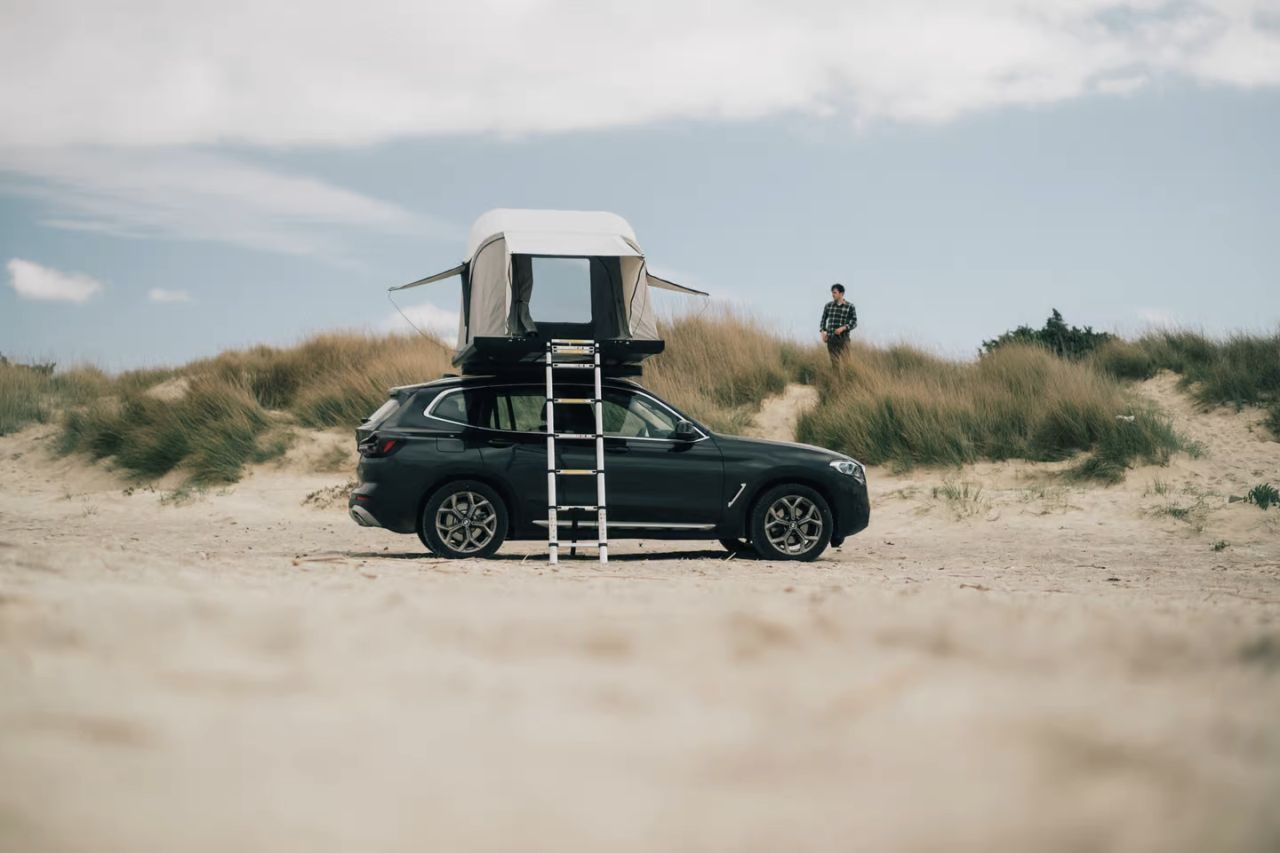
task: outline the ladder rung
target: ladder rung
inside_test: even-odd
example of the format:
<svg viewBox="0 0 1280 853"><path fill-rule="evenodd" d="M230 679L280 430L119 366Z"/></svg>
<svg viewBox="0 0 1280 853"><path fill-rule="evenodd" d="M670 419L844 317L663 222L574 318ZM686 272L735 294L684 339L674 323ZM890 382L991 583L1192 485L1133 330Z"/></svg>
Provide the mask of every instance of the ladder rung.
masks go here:
<svg viewBox="0 0 1280 853"><path fill-rule="evenodd" d="M575 510L590 511L597 511L603 508L595 505L558 505L554 507L557 511L571 511Z"/></svg>
<svg viewBox="0 0 1280 853"><path fill-rule="evenodd" d="M550 402L558 404L593 404L600 401L599 398L549 398Z"/></svg>
<svg viewBox="0 0 1280 853"><path fill-rule="evenodd" d="M579 541L549 542L548 545L556 547L595 547L599 548L608 546L608 542L577 540Z"/></svg>
<svg viewBox="0 0 1280 853"><path fill-rule="evenodd" d="M573 369L596 369L596 365L591 363L571 362L553 362L549 365L554 368Z"/></svg>
<svg viewBox="0 0 1280 853"><path fill-rule="evenodd" d="M549 469L547 473L553 473L559 475L594 475L599 473L603 473L603 469L579 469L564 468L560 469Z"/></svg>
<svg viewBox="0 0 1280 853"><path fill-rule="evenodd" d="M593 440L599 437L603 437L603 435L595 434L563 433L553 433L553 437L557 439L572 439Z"/></svg>

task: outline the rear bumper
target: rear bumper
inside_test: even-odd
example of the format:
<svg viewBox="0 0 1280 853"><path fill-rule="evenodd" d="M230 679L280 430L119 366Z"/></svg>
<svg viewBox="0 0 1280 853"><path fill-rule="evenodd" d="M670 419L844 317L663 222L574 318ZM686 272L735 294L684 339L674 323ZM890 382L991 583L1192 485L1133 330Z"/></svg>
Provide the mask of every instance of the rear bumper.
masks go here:
<svg viewBox="0 0 1280 853"><path fill-rule="evenodd" d="M372 514L362 506L358 505L349 505L349 515L356 523L363 527L380 527L382 526Z"/></svg>
<svg viewBox="0 0 1280 853"><path fill-rule="evenodd" d="M412 533L415 528L414 512L416 505L414 495L378 487L378 483L362 483L354 489L348 501L349 517L362 527L377 527L400 533Z"/></svg>

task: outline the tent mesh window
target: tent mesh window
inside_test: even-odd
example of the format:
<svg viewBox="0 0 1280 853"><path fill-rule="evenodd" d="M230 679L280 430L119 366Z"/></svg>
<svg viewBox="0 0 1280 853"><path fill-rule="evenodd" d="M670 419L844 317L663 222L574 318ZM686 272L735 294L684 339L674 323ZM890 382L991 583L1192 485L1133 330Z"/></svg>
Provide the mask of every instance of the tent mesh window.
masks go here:
<svg viewBox="0 0 1280 853"><path fill-rule="evenodd" d="M508 324L509 334L516 336L538 335L544 338L558 337L600 339L630 338L627 324L619 259L614 257L563 257L514 254L512 258L512 298Z"/></svg>

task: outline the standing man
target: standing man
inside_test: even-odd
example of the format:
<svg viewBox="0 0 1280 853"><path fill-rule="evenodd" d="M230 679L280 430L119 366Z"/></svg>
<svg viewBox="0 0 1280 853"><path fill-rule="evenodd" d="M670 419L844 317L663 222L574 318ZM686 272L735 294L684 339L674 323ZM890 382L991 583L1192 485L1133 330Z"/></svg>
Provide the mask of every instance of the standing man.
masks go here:
<svg viewBox="0 0 1280 853"><path fill-rule="evenodd" d="M857 316L855 306L845 299L845 287L838 282L831 287L832 300L825 305L820 322L820 338L826 343L833 366L837 365L844 354L848 345L850 332L857 326Z"/></svg>

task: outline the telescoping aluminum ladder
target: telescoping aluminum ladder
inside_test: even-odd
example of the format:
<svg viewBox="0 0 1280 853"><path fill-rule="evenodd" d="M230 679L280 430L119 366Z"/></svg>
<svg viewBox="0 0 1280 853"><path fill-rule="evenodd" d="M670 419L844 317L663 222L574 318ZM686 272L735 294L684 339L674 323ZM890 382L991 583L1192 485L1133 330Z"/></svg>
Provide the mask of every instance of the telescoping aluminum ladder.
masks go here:
<svg viewBox="0 0 1280 853"><path fill-rule="evenodd" d="M559 539L559 511L593 511L597 513L596 539L592 541L571 541L571 546L597 546L601 564L608 562L608 547L602 398L601 364L599 343L593 340L553 339L547 343L545 357L546 383L546 412L548 523L549 563L558 563ZM594 476L597 484L596 505L564 505L558 503L558 476ZM557 404L592 405L594 416L594 433L557 432L555 424L555 408ZM590 398L559 397L555 392L555 371L560 370L592 370L594 374L594 395ZM595 440L595 468L560 468L557 440Z"/></svg>

